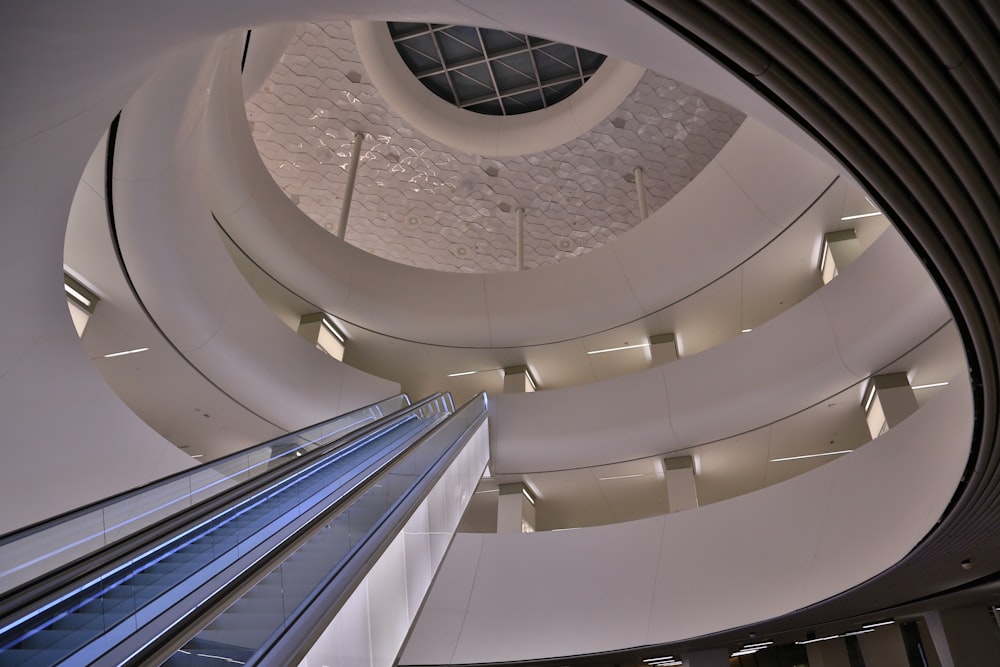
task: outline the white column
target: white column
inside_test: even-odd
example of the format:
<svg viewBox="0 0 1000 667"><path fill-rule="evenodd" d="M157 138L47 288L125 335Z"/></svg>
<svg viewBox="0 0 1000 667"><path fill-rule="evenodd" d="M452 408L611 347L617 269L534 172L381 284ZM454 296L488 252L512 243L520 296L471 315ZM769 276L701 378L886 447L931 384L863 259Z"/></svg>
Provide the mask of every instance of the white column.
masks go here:
<svg viewBox="0 0 1000 667"><path fill-rule="evenodd" d="M856 635L866 665L877 665L908 667L909 662L899 624L892 624L874 628L874 632Z"/></svg>
<svg viewBox="0 0 1000 667"><path fill-rule="evenodd" d="M854 228L826 233L824 240L820 268L824 284L828 283L836 276L839 271L852 262L861 254L862 250L860 242L857 238Z"/></svg>
<svg viewBox="0 0 1000 667"><path fill-rule="evenodd" d="M642 167L635 167L633 172L636 188L639 211L639 218L640 222L644 221L648 216L648 209L646 189L644 184L643 171Z"/></svg>
<svg viewBox="0 0 1000 667"><path fill-rule="evenodd" d="M348 170L348 176L336 236L341 239L344 239L356 180L361 150L362 142L364 135L356 132L354 135L351 157Z"/></svg>
<svg viewBox="0 0 1000 667"><path fill-rule="evenodd" d="M934 649L942 667L978 667L986 665L1000 665L1000 638L996 621L992 618L988 606L980 606L943 610L925 614L924 619L933 643Z"/></svg>
<svg viewBox="0 0 1000 667"><path fill-rule="evenodd" d="M667 487L668 501L670 512L673 513L698 507L697 491L692 457L687 456L664 458L665 478Z"/></svg>
<svg viewBox="0 0 1000 667"><path fill-rule="evenodd" d="M330 356L342 361L344 354L346 341L344 337L329 320L325 313L312 313L301 316L297 332L301 336Z"/></svg>
<svg viewBox="0 0 1000 667"><path fill-rule="evenodd" d="M530 490L521 482L512 483L499 485L497 528L497 533L511 533L534 532L536 523L536 510L534 497Z"/></svg>
<svg viewBox="0 0 1000 667"><path fill-rule="evenodd" d="M850 667L850 662L845 642L841 638L828 641L813 643L806 646L809 667Z"/></svg>
<svg viewBox="0 0 1000 667"><path fill-rule="evenodd" d="M918 405L915 396L905 373L888 374L872 376L865 392L863 406L872 438L876 438L890 428L894 427L918 409Z"/></svg>
<svg viewBox="0 0 1000 667"><path fill-rule="evenodd" d="M519 272L524 269L524 228L525 212L522 207L518 207L515 212L516 222L516 267Z"/></svg>
<svg viewBox="0 0 1000 667"><path fill-rule="evenodd" d="M679 356L677 351L676 338L674 333L665 333L649 336L649 349L652 365L657 366L677 360Z"/></svg>
<svg viewBox="0 0 1000 667"><path fill-rule="evenodd" d="M942 667L955 667L955 663L952 658L948 639L941 616L940 612L931 612L924 615L925 623L933 644L933 648L940 662Z"/></svg>
<svg viewBox="0 0 1000 667"><path fill-rule="evenodd" d="M504 368L503 393L518 393L533 392L536 390L536 386L528 368L526 365L519 365Z"/></svg>

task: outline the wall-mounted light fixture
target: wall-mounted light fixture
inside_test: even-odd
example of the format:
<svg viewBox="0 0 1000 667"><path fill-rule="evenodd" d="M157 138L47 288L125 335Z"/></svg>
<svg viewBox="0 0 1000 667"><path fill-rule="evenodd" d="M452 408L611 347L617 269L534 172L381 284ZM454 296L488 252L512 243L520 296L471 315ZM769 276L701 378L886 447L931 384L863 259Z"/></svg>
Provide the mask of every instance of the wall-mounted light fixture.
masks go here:
<svg viewBox="0 0 1000 667"><path fill-rule="evenodd" d="M862 404L872 439L878 437L910 415L919 407L906 373L890 373L871 376L863 396Z"/></svg>
<svg viewBox="0 0 1000 667"><path fill-rule="evenodd" d="M533 392L538 390L538 384L531 371L527 365L522 364L503 368L503 389L504 393L514 393Z"/></svg>
<svg viewBox="0 0 1000 667"><path fill-rule="evenodd" d="M79 336L82 336L90 317L94 312L99 301L99 297L74 277L64 271L64 289L74 326Z"/></svg>
<svg viewBox="0 0 1000 667"><path fill-rule="evenodd" d="M864 218L882 215L882 211L875 211L871 212L852 215L841 217L841 221L847 221Z"/></svg>
<svg viewBox="0 0 1000 667"><path fill-rule="evenodd" d="M846 266L857 258L863 250L854 229L844 229L824 234L819 263L819 268L822 278L823 284L827 284Z"/></svg>
<svg viewBox="0 0 1000 667"><path fill-rule="evenodd" d="M643 343L635 344L627 344L620 346L590 351L585 354L589 355L593 355L619 351L647 347L651 344L648 342Z"/></svg>
<svg viewBox="0 0 1000 667"><path fill-rule="evenodd" d="M343 361L346 344L346 337L343 332L325 312L305 314L301 318L297 332L312 343L319 349L338 360Z"/></svg>

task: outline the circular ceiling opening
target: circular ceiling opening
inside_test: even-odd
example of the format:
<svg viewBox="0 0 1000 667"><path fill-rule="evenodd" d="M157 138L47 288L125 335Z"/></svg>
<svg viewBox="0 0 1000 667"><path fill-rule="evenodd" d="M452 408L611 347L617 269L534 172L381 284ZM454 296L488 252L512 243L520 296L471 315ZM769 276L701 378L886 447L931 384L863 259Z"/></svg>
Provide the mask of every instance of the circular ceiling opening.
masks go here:
<svg viewBox="0 0 1000 667"><path fill-rule="evenodd" d="M466 26L389 21L388 26L395 48L409 69L425 87L442 99L460 108L485 115L506 116L527 113L550 107L565 99L581 87L605 61L606 56L573 46L531 36L506 31Z"/></svg>

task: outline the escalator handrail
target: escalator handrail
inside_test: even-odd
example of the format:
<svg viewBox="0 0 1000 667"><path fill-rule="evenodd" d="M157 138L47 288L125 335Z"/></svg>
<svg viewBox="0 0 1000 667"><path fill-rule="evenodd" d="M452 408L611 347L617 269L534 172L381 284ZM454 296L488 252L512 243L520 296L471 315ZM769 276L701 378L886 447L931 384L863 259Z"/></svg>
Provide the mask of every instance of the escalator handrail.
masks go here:
<svg viewBox="0 0 1000 667"><path fill-rule="evenodd" d="M0 548L10 543L24 538L30 535L106 506L118 503L190 475L200 470L201 466L185 469L104 498L96 500L85 505L13 530L0 536ZM206 463L216 464L236 459L258 449L271 446L281 440L295 437L302 433L354 414L362 413L394 400L402 398L406 404L403 409L412 406L408 394L402 393L371 404L277 437L267 441L253 445Z"/></svg>
<svg viewBox="0 0 1000 667"><path fill-rule="evenodd" d="M206 500L167 517L108 546L86 555L55 572L40 576L5 593L0 600L0 627L4 627L61 595L65 590L79 588L82 580L91 579L103 572L133 558L157 542L165 541L185 527L235 503L286 476L293 474L335 451L384 430L388 430L431 403L442 398L442 394L438 393L369 424L303 456L290 459L289 464L261 474Z"/></svg>
<svg viewBox="0 0 1000 667"><path fill-rule="evenodd" d="M169 656L171 648L212 621L219 600L241 595L251 588L328 521L330 516L337 513L375 483L402 458L439 427L439 422L390 449L330 490L330 495L290 522L266 540L247 552L175 601L172 606L157 613L120 642L108 648L94 664L136 665L159 664L161 651ZM449 394L437 394L421 403L436 401L445 403L440 415L454 414L454 406ZM74 655L75 661L85 659L84 655Z"/></svg>
<svg viewBox="0 0 1000 667"><path fill-rule="evenodd" d="M282 627L271 636L246 664L247 667L260 667L271 664L298 664L306 654L388 546L391 538L401 530L422 501L452 463L488 416L486 392L480 392L453 413L451 417L422 438L413 447L433 437L437 431L446 427L449 421L457 418L465 411L479 407L479 411L468 426L392 507L362 541L353 548L338 568L330 573L323 582L295 611Z"/></svg>
<svg viewBox="0 0 1000 667"><path fill-rule="evenodd" d="M347 508L370 487L380 482L401 459L432 437L460 413L477 400L483 401L483 406L471 426L458 436L438 459L390 509L374 529L372 533L382 530L387 521L399 519L404 522L415 509L417 502L405 508L405 516L398 515L398 505L413 497L415 488L422 497L427 484L436 481L453 458L486 417L485 393L481 393L454 412L450 417L373 467L353 489L312 519L285 542L278 544L265 556L260 557L238 577L213 593L210 599L198 600L199 606L191 605L171 625L120 663L126 665L160 664L208 625L234 602L247 593L334 517ZM354 546L344 558L336 572L341 572L356 560L357 551L372 540L369 536ZM296 613L310 606L315 594L304 602ZM338 575L331 573L317 590L324 588L329 580ZM262 651L278 637L272 637ZM296 619L289 619L286 625L295 623ZM434 478L427 482L432 473Z"/></svg>

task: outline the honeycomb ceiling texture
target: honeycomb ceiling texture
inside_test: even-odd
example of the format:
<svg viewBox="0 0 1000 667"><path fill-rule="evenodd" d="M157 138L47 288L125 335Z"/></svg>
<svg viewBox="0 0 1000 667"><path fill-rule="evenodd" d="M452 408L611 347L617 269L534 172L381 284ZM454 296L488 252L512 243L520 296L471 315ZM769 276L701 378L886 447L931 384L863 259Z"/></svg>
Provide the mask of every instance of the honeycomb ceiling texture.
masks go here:
<svg viewBox="0 0 1000 667"><path fill-rule="evenodd" d="M550 265L602 246L641 222L633 170L642 167L649 209L654 212L693 179L728 141L745 117L740 112L681 83L647 71L631 95L610 116L581 137L547 151L504 159L462 154L415 131L388 106L363 71L349 23L302 24L267 81L246 105L253 136L265 164L287 196L315 222L335 234L343 200L354 132L364 133L360 166L344 240L370 253L403 264L442 271L483 273L516 270L515 210L525 208L524 267L529 269Z"/></svg>

